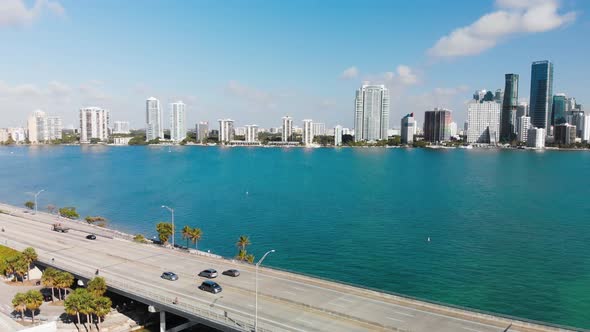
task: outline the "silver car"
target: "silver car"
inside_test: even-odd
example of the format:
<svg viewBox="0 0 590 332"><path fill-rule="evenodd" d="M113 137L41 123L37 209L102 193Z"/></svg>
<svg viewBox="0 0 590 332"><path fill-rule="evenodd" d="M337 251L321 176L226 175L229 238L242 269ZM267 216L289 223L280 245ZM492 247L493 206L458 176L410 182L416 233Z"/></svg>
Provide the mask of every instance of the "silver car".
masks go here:
<svg viewBox="0 0 590 332"><path fill-rule="evenodd" d="M161 278L164 279L172 281L174 281L178 280L178 276L175 273L171 272L164 272L163 274L162 272Z"/></svg>
<svg viewBox="0 0 590 332"><path fill-rule="evenodd" d="M212 278L216 278L218 275L216 270L214 269L208 269L201 271L199 274L200 277Z"/></svg>

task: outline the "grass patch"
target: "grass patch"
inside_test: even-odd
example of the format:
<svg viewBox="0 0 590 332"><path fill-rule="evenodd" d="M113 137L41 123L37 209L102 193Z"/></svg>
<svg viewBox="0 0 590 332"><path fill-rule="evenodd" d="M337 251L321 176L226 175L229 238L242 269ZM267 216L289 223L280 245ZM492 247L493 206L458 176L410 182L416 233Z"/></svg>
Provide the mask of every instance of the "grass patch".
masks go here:
<svg viewBox="0 0 590 332"><path fill-rule="evenodd" d="M4 246L0 245L0 274L4 274L6 267L6 258L19 254L19 252L11 248Z"/></svg>

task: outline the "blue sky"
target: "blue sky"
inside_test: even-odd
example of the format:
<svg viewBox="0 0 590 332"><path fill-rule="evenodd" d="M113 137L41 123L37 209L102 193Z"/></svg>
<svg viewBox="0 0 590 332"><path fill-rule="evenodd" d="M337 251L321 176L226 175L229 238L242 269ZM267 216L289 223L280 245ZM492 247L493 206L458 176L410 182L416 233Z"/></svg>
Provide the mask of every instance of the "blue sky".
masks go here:
<svg viewBox="0 0 590 332"><path fill-rule="evenodd" d="M143 128L145 98L154 95L165 104L181 98L187 105L189 127L197 121L231 117L240 125L255 123L264 127L279 126L281 117L289 113L300 126L302 118L310 118L331 126L338 124L352 127L354 91L365 81L387 84L392 94L391 127L398 127L402 115L415 111L420 122L425 110L436 106L450 108L458 124L465 120L465 104L474 90L503 88L505 72L521 74L520 97L528 100L531 61L549 59L555 63L555 92L565 92L583 104L588 102L589 68L585 60L589 51L590 22L587 17L590 0L454 0L374 1L370 3L351 1L140 1L1 0L0 5L0 36L4 46L0 58L0 127L24 125L28 114L37 108L63 116L65 125L77 123L77 110L84 106L100 106L111 110L113 120L129 120L134 128Z"/></svg>

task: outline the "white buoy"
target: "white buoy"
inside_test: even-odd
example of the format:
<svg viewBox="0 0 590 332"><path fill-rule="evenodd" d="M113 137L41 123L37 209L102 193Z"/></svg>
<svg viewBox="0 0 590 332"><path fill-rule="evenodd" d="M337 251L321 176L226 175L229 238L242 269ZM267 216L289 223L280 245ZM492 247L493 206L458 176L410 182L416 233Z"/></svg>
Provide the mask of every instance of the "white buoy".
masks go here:
<svg viewBox="0 0 590 332"><path fill-rule="evenodd" d="M427 240L429 243L431 241L430 237L428 237Z"/></svg>

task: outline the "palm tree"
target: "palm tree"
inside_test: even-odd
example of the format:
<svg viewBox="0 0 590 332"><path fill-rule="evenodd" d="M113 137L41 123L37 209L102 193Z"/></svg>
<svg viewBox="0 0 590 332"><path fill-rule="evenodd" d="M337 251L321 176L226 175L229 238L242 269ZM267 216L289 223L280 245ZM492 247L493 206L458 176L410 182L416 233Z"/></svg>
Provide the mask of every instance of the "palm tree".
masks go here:
<svg viewBox="0 0 590 332"><path fill-rule="evenodd" d="M86 290L82 288L77 288L64 302L64 308L65 312L69 315L77 315L77 324L80 325L80 313L82 309L84 299L82 293L86 293Z"/></svg>
<svg viewBox="0 0 590 332"><path fill-rule="evenodd" d="M24 285L24 278L26 274L29 270L29 265L25 258L21 255L18 255L13 267L14 271L14 273L20 276L22 282Z"/></svg>
<svg viewBox="0 0 590 332"><path fill-rule="evenodd" d="M42 284L47 287L50 287L51 289L52 298L52 302L54 302L54 289L56 285L56 280L57 274L60 272L50 267L46 269L43 272L41 279Z"/></svg>
<svg viewBox="0 0 590 332"><path fill-rule="evenodd" d="M173 235L172 224L167 222L160 222L156 225L156 229L157 231L159 236L159 240L164 244L168 242L169 238Z"/></svg>
<svg viewBox="0 0 590 332"><path fill-rule="evenodd" d="M26 304L26 308L30 310L31 311L32 319L33 324L35 321L35 311L42 305L43 301L43 297L39 290L30 290L25 294Z"/></svg>
<svg viewBox="0 0 590 332"><path fill-rule="evenodd" d="M188 249L188 243L192 229L190 226L186 225L182 228L181 234L183 239L186 239L187 247Z"/></svg>
<svg viewBox="0 0 590 332"><path fill-rule="evenodd" d="M85 294L81 296L82 300L80 304L80 308L79 309L80 313L86 315L86 321L89 326L89 329L93 328L92 327L92 319L94 312L94 299L90 293L86 292L85 293Z"/></svg>
<svg viewBox="0 0 590 332"><path fill-rule="evenodd" d="M10 256L5 259L5 274L8 275L16 275L16 268L17 262L19 259L20 253L16 255ZM14 281L14 277L13 280L11 281Z"/></svg>
<svg viewBox="0 0 590 332"><path fill-rule="evenodd" d="M101 319L103 322L105 317L109 312L110 312L112 304L111 300L107 297L102 296L94 300L94 309L95 313L97 316L98 329L100 330Z"/></svg>
<svg viewBox="0 0 590 332"><path fill-rule="evenodd" d="M247 256L247 254L245 250L240 249L237 256L236 255L236 259L240 260L241 261L245 261Z"/></svg>
<svg viewBox="0 0 590 332"><path fill-rule="evenodd" d="M58 272L57 276L56 277L56 287L58 288L59 292L59 299L62 300L61 291L63 288L64 292L64 298L67 293L67 288L71 287L74 281L74 278L72 274L64 271L65 272Z"/></svg>
<svg viewBox="0 0 590 332"><path fill-rule="evenodd" d="M252 254L248 254L247 256L246 254L245 260L249 263L253 264L255 259L255 256Z"/></svg>
<svg viewBox="0 0 590 332"><path fill-rule="evenodd" d="M28 247L22 251L22 256L27 265L27 276L30 281L30 265L39 258L34 248L30 247Z"/></svg>
<svg viewBox="0 0 590 332"><path fill-rule="evenodd" d="M198 249L198 242L202 237L203 233L201 229L199 228L193 228L189 235L190 239L195 245L195 249Z"/></svg>
<svg viewBox="0 0 590 332"><path fill-rule="evenodd" d="M29 209L33 210L35 207L35 203L31 201L26 201L24 205Z"/></svg>
<svg viewBox="0 0 590 332"><path fill-rule="evenodd" d="M103 296L107 289L106 281L103 277L97 276L89 281L87 285L87 290L95 297L99 297Z"/></svg>
<svg viewBox="0 0 590 332"><path fill-rule="evenodd" d="M241 235L239 238L238 242L235 244L242 249L241 250L245 252L246 251L246 247L251 244L251 243L248 236L244 235Z"/></svg>
<svg viewBox="0 0 590 332"><path fill-rule="evenodd" d="M24 322L24 316L26 308L27 301L25 293L16 293L12 301L13 308L17 311L21 313L21 318Z"/></svg>

